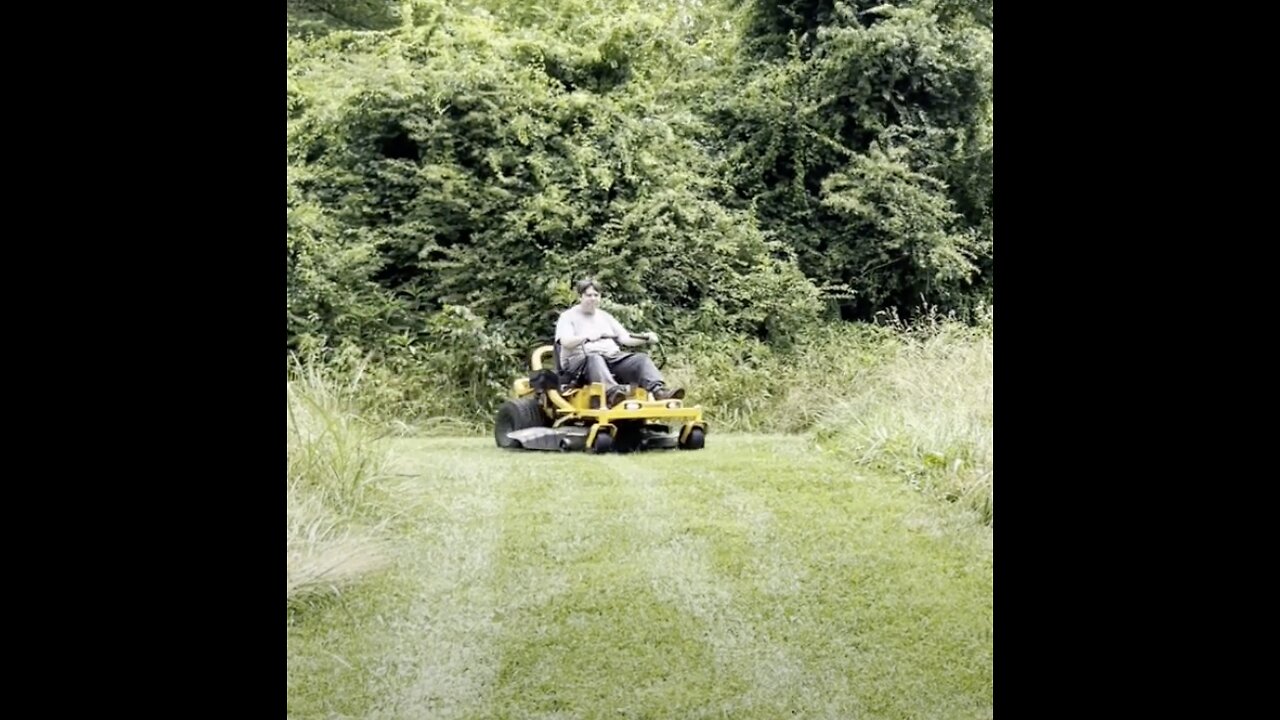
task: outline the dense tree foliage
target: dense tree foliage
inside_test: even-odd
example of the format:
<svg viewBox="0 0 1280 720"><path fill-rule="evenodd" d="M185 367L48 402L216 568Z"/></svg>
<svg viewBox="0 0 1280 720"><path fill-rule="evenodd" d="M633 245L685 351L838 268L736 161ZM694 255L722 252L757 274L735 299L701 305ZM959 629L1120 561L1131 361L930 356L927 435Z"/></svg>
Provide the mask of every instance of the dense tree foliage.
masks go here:
<svg viewBox="0 0 1280 720"><path fill-rule="evenodd" d="M391 348L463 335L500 347L519 347L549 332L556 313L572 302L571 280L589 274L604 280L617 315L635 328L728 334L781 343L826 311L857 319L894 306L905 314L925 305L962 312L991 298L993 283L993 4L944 0L882 4L820 0L583 0L451 2L428 0L405 2L289 0L287 11L287 319L289 349L341 344Z"/></svg>

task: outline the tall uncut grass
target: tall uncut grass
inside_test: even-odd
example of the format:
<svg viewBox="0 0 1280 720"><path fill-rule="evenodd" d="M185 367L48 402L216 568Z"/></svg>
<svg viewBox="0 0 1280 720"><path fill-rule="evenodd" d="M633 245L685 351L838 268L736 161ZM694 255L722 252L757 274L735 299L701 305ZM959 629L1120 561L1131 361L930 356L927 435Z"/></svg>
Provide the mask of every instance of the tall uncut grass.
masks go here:
<svg viewBox="0 0 1280 720"><path fill-rule="evenodd" d="M980 327L968 327L954 323L934 321L900 331L893 356L863 375L858 382L844 388L816 426L816 436L860 462L894 472L925 491L969 504L987 524L993 524L994 476L993 415L993 324L989 320Z"/></svg>
<svg viewBox="0 0 1280 720"><path fill-rule="evenodd" d="M362 420L329 379L316 370L299 368L287 382L287 602L321 592L334 591L382 567L385 562L383 531L387 525L386 483L387 451L376 428Z"/></svg>
<svg viewBox="0 0 1280 720"><path fill-rule="evenodd" d="M779 352L754 339L693 339L663 368L672 381L688 388L688 402L704 405L713 432L812 433L828 447L862 464L896 473L917 487L950 500L968 502L988 525L993 522L993 317L989 309L979 324L967 325L934 315L909 324L888 316L881 324L835 324L812 329L792 348Z"/></svg>

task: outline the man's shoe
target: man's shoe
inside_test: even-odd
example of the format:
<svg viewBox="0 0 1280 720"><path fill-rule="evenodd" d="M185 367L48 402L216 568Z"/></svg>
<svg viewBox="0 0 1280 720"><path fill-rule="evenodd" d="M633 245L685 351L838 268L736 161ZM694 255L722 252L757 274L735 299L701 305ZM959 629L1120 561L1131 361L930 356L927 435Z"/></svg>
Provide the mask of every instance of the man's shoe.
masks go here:
<svg viewBox="0 0 1280 720"><path fill-rule="evenodd" d="M664 386L660 386L653 391L654 398L658 400L681 399L685 398L685 392L683 388L678 388L674 390L669 389Z"/></svg>
<svg viewBox="0 0 1280 720"><path fill-rule="evenodd" d="M611 408L620 403L631 393L631 385L623 384L613 386L606 394L606 399L607 407Z"/></svg>

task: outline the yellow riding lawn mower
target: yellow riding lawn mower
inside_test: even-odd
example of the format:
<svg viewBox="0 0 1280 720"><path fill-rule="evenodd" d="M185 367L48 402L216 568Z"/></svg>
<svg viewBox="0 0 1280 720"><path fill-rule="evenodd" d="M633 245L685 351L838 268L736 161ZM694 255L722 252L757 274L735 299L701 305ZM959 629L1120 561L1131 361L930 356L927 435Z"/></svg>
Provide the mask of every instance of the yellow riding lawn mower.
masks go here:
<svg viewBox="0 0 1280 720"><path fill-rule="evenodd" d="M502 404L495 418L495 441L500 448L563 451L585 450L596 453L678 448L695 451L704 447L707 424L703 419L701 406L685 407L682 399L657 400L645 389L637 387L611 407L607 404L604 383L566 384L559 361L559 345L540 345L530 358L531 375L514 381L513 397ZM544 369L544 356L554 356L554 369Z"/></svg>

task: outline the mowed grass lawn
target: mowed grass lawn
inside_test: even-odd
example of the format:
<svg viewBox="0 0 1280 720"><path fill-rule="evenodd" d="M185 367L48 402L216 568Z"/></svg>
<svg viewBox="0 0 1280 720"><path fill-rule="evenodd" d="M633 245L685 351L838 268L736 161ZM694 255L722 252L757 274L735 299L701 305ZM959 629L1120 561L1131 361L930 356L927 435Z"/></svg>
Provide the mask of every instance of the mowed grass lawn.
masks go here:
<svg viewBox="0 0 1280 720"><path fill-rule="evenodd" d="M389 569L338 596L288 610L288 716L295 718L981 718L993 716L993 534L963 507L928 499L897 478L870 474L800 436L710 435L707 450L605 456L501 451L487 438L396 440L393 446L399 513Z"/></svg>

